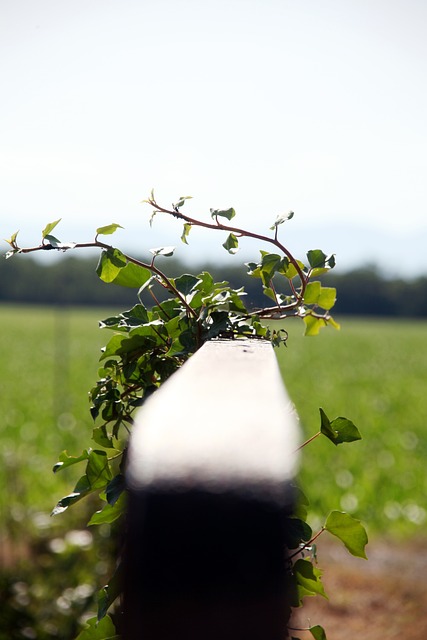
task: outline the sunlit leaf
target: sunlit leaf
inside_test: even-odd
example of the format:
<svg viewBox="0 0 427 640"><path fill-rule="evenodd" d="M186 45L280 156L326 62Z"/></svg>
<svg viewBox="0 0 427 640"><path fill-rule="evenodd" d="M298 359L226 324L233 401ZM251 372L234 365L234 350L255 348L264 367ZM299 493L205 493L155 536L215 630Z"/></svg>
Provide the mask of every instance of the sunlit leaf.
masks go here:
<svg viewBox="0 0 427 640"><path fill-rule="evenodd" d="M116 633L115 627L110 617L106 616L99 620L97 616L88 619L85 623L85 627L77 637L75 640L119 640L119 636Z"/></svg>
<svg viewBox="0 0 427 640"><path fill-rule="evenodd" d="M19 230L12 234L12 235L10 239L9 240L5 240L10 246L14 247L16 244L16 239L19 232Z"/></svg>
<svg viewBox="0 0 427 640"><path fill-rule="evenodd" d="M187 239L189 234L192 227L192 224L188 223L184 223L183 228L183 232L181 236L181 239L183 243L188 244L188 243Z"/></svg>
<svg viewBox="0 0 427 640"><path fill-rule="evenodd" d="M119 271L125 267L127 263L125 256L117 249L109 249L103 251L96 269L96 272L101 280L107 283L111 283L117 278Z"/></svg>
<svg viewBox="0 0 427 640"><path fill-rule="evenodd" d="M334 305L336 301L336 289L331 287L324 287L322 286L320 290L318 299L316 304L323 309L327 310L331 309Z"/></svg>
<svg viewBox="0 0 427 640"><path fill-rule="evenodd" d="M348 551L354 556L367 559L365 549L368 539L366 531L361 522L346 513L338 511L332 511L327 518L324 528L343 542Z"/></svg>
<svg viewBox="0 0 427 640"><path fill-rule="evenodd" d="M96 230L96 234L99 235L109 235L114 234L116 230L120 228L123 229L124 227L123 228L120 224L114 223L112 223L112 224L101 227L100 227Z"/></svg>
<svg viewBox="0 0 427 640"><path fill-rule="evenodd" d="M288 258L284 257L278 270L279 274L280 273L290 280L297 276L298 276L298 272L294 264L289 261ZM305 270L305 264L298 260L296 262L302 272L306 271Z"/></svg>
<svg viewBox="0 0 427 640"><path fill-rule="evenodd" d="M51 223L48 223L42 232L42 238L45 239L47 235L48 236L61 220L61 218Z"/></svg>
<svg viewBox="0 0 427 640"><path fill-rule="evenodd" d="M303 320L306 326L304 335L309 336L314 336L319 334L320 329L326 325L325 319L321 318L309 314L304 316Z"/></svg>
<svg viewBox="0 0 427 640"><path fill-rule="evenodd" d="M129 262L124 267L119 270L117 274L111 282L116 285L132 288L140 288L151 276L151 272L146 268L131 262Z"/></svg>
<svg viewBox="0 0 427 640"><path fill-rule="evenodd" d="M244 263L247 268L247 272L249 276L256 277L261 277L261 269L260 264L254 262L250 262L248 263Z"/></svg>
<svg viewBox="0 0 427 640"><path fill-rule="evenodd" d="M340 330L340 324L336 322L332 316L328 316L327 320L327 324L331 326L337 330Z"/></svg>
<svg viewBox="0 0 427 640"><path fill-rule="evenodd" d="M150 249L150 253L151 253L155 256L159 256L170 257L172 256L175 250L175 246L166 246L168 247L163 247Z"/></svg>
<svg viewBox="0 0 427 640"><path fill-rule="evenodd" d="M307 304L316 304L318 301L321 289L321 285L320 281L315 281L307 283L305 291L304 296L304 302Z"/></svg>
<svg viewBox="0 0 427 640"><path fill-rule="evenodd" d="M278 226L289 220L293 218L294 214L294 212L293 211L289 211L289 212L285 214L281 214L277 216L275 221L271 227L270 228L271 230L275 230Z"/></svg>

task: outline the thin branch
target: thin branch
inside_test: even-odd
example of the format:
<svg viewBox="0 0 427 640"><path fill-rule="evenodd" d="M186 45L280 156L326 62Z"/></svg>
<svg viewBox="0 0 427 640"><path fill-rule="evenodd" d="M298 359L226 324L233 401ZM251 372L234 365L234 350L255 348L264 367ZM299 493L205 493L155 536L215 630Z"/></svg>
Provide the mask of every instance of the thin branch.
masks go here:
<svg viewBox="0 0 427 640"><path fill-rule="evenodd" d="M298 447L295 451L296 452L300 450L314 440L319 436L321 435L321 431L319 431L311 437Z"/></svg>
<svg viewBox="0 0 427 640"><path fill-rule="evenodd" d="M160 206L155 200L151 199L146 201L160 213L165 213L193 225L211 229L226 231L235 234L246 237L250 237L273 245L280 249L287 257L296 270L301 282L301 290L298 295L299 301L302 301L307 283L306 277L303 272L297 261L290 251L277 239L277 233L272 237L267 236L235 227L229 226L219 222L216 215L216 224L205 222L188 216L177 210L170 210Z"/></svg>
<svg viewBox="0 0 427 640"><path fill-rule="evenodd" d="M141 267L145 268L158 275L163 282L163 285L179 299L190 315L197 319L197 312L191 307L165 274L153 264L145 263L122 252L121 252L124 258L129 262ZM86 243L76 243L72 249L91 248L99 248L107 250L112 250L114 247L105 243L95 240L97 241ZM62 250L61 247L56 247L52 245L41 244L35 247L27 248L18 248L19 252L24 254L43 250Z"/></svg>
<svg viewBox="0 0 427 640"><path fill-rule="evenodd" d="M297 556L297 555L301 554L304 549L308 549L321 534L326 530L323 526L310 540L306 542L296 551L288 557L288 560L290 560Z"/></svg>

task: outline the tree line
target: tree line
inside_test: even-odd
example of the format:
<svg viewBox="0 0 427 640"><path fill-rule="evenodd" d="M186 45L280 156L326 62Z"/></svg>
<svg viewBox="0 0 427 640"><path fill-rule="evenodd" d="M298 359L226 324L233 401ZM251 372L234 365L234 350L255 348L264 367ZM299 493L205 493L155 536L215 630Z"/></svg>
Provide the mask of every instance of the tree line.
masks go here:
<svg viewBox="0 0 427 640"><path fill-rule="evenodd" d="M97 259L66 256L48 264L29 257L16 257L0 262L0 303L21 303L58 305L131 306L137 301L137 290L104 284L96 274ZM366 266L343 273L332 271L323 278L323 285L337 288L338 295L334 315L396 316L401 317L427 317L427 275L421 275L411 280L385 277L376 266ZM266 302L258 281L248 276L243 268L220 265L189 266L170 258L167 271L173 276L188 272L196 274L206 269L219 281L226 280L234 287L244 286L249 304L253 308L264 306Z"/></svg>

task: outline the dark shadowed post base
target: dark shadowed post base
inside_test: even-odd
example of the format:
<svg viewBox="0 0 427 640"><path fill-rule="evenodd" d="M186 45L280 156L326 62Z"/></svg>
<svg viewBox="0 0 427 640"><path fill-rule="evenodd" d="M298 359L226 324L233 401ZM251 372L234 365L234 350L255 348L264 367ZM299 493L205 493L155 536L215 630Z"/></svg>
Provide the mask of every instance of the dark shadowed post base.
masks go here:
<svg viewBox="0 0 427 640"><path fill-rule="evenodd" d="M286 636L286 627L289 616L289 592L283 531L286 509L277 505L231 493L224 494L193 490L185 493L163 492L133 492L129 511L130 517L126 558L125 611L126 625L125 640L283 640Z"/></svg>

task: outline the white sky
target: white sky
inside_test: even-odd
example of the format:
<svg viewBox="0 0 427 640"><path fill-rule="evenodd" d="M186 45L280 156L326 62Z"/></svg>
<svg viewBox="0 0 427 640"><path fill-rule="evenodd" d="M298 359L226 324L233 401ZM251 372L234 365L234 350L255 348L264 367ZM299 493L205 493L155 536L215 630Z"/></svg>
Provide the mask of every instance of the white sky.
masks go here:
<svg viewBox="0 0 427 640"><path fill-rule="evenodd" d="M293 209L296 217L286 225L285 237L291 250L322 248L326 253L336 252L344 265L373 257L376 248L383 265L390 261L404 272L427 271L427 222L426 156L427 142L427 1L419 0L91 0L1 0L0 9L0 235L6 239L19 228L23 245L38 244L39 232L47 222L63 217L55 233L64 241L89 241L96 227L116 221L127 228L111 238L123 248L178 244L180 257L218 256L214 249L223 239L192 232L188 249L178 241L181 229L171 221L155 221L152 232L147 223L149 212L140 203L154 186L159 201L168 204L184 194L196 198L184 210L208 218L209 207L235 207L237 225L266 231L278 214Z"/></svg>

